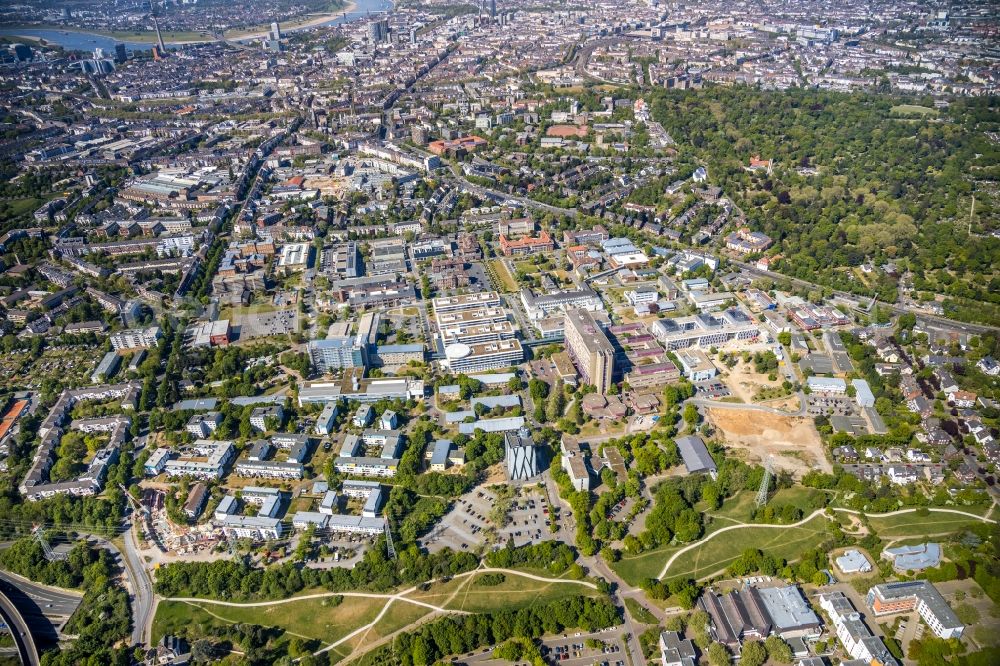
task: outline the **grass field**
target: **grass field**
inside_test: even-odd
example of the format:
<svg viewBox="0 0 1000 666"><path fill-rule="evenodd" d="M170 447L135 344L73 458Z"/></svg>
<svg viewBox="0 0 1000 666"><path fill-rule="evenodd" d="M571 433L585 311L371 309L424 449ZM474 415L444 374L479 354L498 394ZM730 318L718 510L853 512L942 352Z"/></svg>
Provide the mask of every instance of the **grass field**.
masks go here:
<svg viewBox="0 0 1000 666"><path fill-rule="evenodd" d="M540 270L539 266L536 265L530 261L520 261L518 262L514 262L515 270L522 271L527 274L534 274L539 272Z"/></svg>
<svg viewBox="0 0 1000 666"><path fill-rule="evenodd" d="M687 552L676 560L667 574L667 578L691 578L698 579L712 575L726 567L748 548L757 548L775 557L793 559L803 551L819 544L826 536L826 518L818 517L799 527L755 527L733 532L710 540Z"/></svg>
<svg viewBox="0 0 1000 666"><path fill-rule="evenodd" d="M384 605L386 600L354 597L344 597L340 605L333 605L329 599L311 599L260 607L232 607L206 601L192 602L161 602L158 607L153 627L153 634L157 640L163 635L185 629L191 634L198 635L213 627L219 627L237 623L247 623L278 627L285 630L287 635L319 640L325 644L332 643L360 627L373 621Z"/></svg>
<svg viewBox="0 0 1000 666"><path fill-rule="evenodd" d="M723 569L748 548L758 548L771 555L788 559L796 557L801 551L818 545L826 536L826 519L818 516L811 521L799 527L778 526L755 526L729 532L717 537L700 541L699 545L689 550L675 560L667 574L667 578L700 578L709 576ZM669 546L644 553L634 557L624 557L612 566L617 573L630 585L639 585L643 579L658 577L669 558L682 547ZM717 521L718 527L724 527L727 521Z"/></svg>
<svg viewBox="0 0 1000 666"><path fill-rule="evenodd" d="M875 517L868 518L872 527L883 540L898 538L915 537L930 534L938 534L958 531L981 521L955 514L931 512L928 516L921 517L913 513L902 514L883 518Z"/></svg>
<svg viewBox="0 0 1000 666"><path fill-rule="evenodd" d="M740 491L731 498L727 499L718 510L710 511L708 515L717 519L714 529L738 522L743 523L750 523L752 514L755 505L756 493L752 491ZM799 486L792 487L778 490L770 495L768 503L777 506L790 504L802 509L804 516L814 511L813 502L822 496L824 492L816 489ZM695 507L704 512L706 507L703 503Z"/></svg>
<svg viewBox="0 0 1000 666"><path fill-rule="evenodd" d="M504 262L498 259L488 260L487 264L493 272L495 276L501 283L505 292L514 292L518 290L517 282L508 270Z"/></svg>
<svg viewBox="0 0 1000 666"><path fill-rule="evenodd" d="M475 581L479 575L465 577L431 585L428 590L415 592L409 595L412 598L453 610L472 612L490 612L499 608L516 609L549 603L569 596L598 594L592 589L576 583L563 583L538 581L511 573L506 573L504 582L498 585L477 585Z"/></svg>
<svg viewBox="0 0 1000 666"><path fill-rule="evenodd" d="M45 202L44 198L27 198L5 199L0 202L0 207L4 212L5 217L11 219L32 214L36 210Z"/></svg>
<svg viewBox="0 0 1000 666"><path fill-rule="evenodd" d="M350 652L362 649L368 649L380 640L418 621L433 611L429 609L402 601L394 601L382 619L366 631L344 643L342 647L349 647Z"/></svg>
<svg viewBox="0 0 1000 666"><path fill-rule="evenodd" d="M625 597L624 602L633 619L644 624L653 625L658 624L657 618L637 601L630 597Z"/></svg>
<svg viewBox="0 0 1000 666"><path fill-rule="evenodd" d="M916 115L933 116L935 117L939 115L939 111L930 107L908 104L895 105L890 109L891 113L905 115Z"/></svg>

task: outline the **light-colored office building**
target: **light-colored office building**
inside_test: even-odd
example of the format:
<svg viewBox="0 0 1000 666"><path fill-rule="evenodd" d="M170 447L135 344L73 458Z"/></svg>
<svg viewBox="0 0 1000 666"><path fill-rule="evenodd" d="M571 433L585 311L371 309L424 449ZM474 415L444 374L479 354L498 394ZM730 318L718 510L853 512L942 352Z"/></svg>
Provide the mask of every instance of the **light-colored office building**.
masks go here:
<svg viewBox="0 0 1000 666"><path fill-rule="evenodd" d="M566 311L565 318L565 337L566 349L577 368L584 383L592 384L600 394L606 394L613 381L615 351L610 341L589 311L580 309Z"/></svg>

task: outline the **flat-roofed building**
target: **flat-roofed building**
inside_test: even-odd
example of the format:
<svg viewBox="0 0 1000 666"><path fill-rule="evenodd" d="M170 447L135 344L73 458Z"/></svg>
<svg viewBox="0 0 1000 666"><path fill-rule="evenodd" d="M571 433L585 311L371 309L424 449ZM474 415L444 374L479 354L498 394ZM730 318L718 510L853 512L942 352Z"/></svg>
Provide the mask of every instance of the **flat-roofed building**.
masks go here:
<svg viewBox="0 0 1000 666"><path fill-rule="evenodd" d="M699 349L686 349L681 351L677 352L677 360L681 363L684 374L693 382L704 381L715 377L717 369L705 353Z"/></svg>
<svg viewBox="0 0 1000 666"><path fill-rule="evenodd" d="M226 515L221 522L224 533L230 537L250 539L256 541L280 538L283 532L281 520L274 518L256 516Z"/></svg>
<svg viewBox="0 0 1000 666"><path fill-rule="evenodd" d="M799 587L794 585L776 587L766 587L756 588L757 593L771 621L773 632L785 639L796 637L818 638L821 632L822 623L819 617L812 609L803 595Z"/></svg>
<svg viewBox="0 0 1000 666"><path fill-rule="evenodd" d="M229 495L224 496L215 509L213 517L216 521L220 521L224 520L226 516L232 515L237 513L239 506L238 501L235 496Z"/></svg>
<svg viewBox="0 0 1000 666"><path fill-rule="evenodd" d="M807 378L807 385L811 392L842 395L846 393L847 387L845 380L840 378L832 377L823 377L811 376Z"/></svg>
<svg viewBox="0 0 1000 666"><path fill-rule="evenodd" d="M703 313L698 315L673 319L659 319L650 325L650 332L669 352L692 347L708 348L721 345L732 340L753 340L761 335L760 327L741 308L730 308L720 313Z"/></svg>
<svg viewBox="0 0 1000 666"><path fill-rule="evenodd" d="M152 452L144 465L144 473L149 476L155 476L161 473L164 469L167 462L173 453L170 449L164 448L157 448Z"/></svg>
<svg viewBox="0 0 1000 666"><path fill-rule="evenodd" d="M121 363L121 358L116 351L110 351L105 354L94 370L90 378L92 383L101 383L114 376L117 372Z"/></svg>
<svg viewBox="0 0 1000 666"><path fill-rule="evenodd" d="M433 310L436 315L449 312L480 308L485 307L501 307L502 302L498 293L494 291L489 292L482 292L446 297L440 297L432 299Z"/></svg>
<svg viewBox="0 0 1000 666"><path fill-rule="evenodd" d="M487 433L498 432L511 432L519 430L525 425L525 421L524 417L504 417L488 419L480 419L473 422L463 422L459 423L459 431L461 434L474 435L476 430L482 430Z"/></svg>
<svg viewBox="0 0 1000 666"><path fill-rule="evenodd" d="M319 510L322 513L328 515L332 515L336 513L338 498L337 492L332 490L327 490L320 503Z"/></svg>
<svg viewBox="0 0 1000 666"><path fill-rule="evenodd" d="M156 346L160 337L162 337L162 333L160 328L156 326L152 326L144 329L129 329L112 333L109 338L113 347L117 351L123 350L146 349Z"/></svg>
<svg viewBox="0 0 1000 666"><path fill-rule="evenodd" d="M372 517L349 515L332 515L328 517L326 528L329 532L334 533L360 534L372 536L383 533L385 529L385 519L382 517Z"/></svg>
<svg viewBox="0 0 1000 666"><path fill-rule="evenodd" d="M338 381L301 382L298 397L299 406L319 402L323 403L338 399L353 400L363 403L373 403L382 400L418 400L424 397L424 381L408 377L364 378L358 373L345 372L345 377Z"/></svg>
<svg viewBox="0 0 1000 666"><path fill-rule="evenodd" d="M389 366L406 365L412 361L417 362L423 362L425 353L425 346L421 343L414 343L412 344L390 345L380 345L376 347L370 357L371 365L382 366Z"/></svg>
<svg viewBox="0 0 1000 666"><path fill-rule="evenodd" d="M467 374L510 367L521 363L525 357L520 341L515 339L493 341L468 344L459 342L449 344L445 349L445 358L442 364L447 366L453 374Z"/></svg>
<svg viewBox="0 0 1000 666"><path fill-rule="evenodd" d="M580 289L558 291L537 295L529 289L525 288L520 291L520 299L527 314L534 321L539 321L555 314L564 312L571 309L582 309L594 312L603 310L603 303L599 295L588 285L584 284Z"/></svg>
<svg viewBox="0 0 1000 666"><path fill-rule="evenodd" d="M339 401L331 401L326 403L323 409L317 418L315 428L316 434L325 435L331 434L334 424L339 412Z"/></svg>
<svg viewBox="0 0 1000 666"><path fill-rule="evenodd" d="M835 632L848 655L865 664L880 664L884 666L897 666L898 663L881 640L873 634L851 602L841 591L819 594L819 607L826 612L833 623Z"/></svg>
<svg viewBox="0 0 1000 666"><path fill-rule="evenodd" d="M933 584L925 580L916 580L885 583L871 587L865 601L876 617L911 611L916 609L920 616L934 632L936 636L943 639L958 638L962 636L965 627Z"/></svg>
<svg viewBox="0 0 1000 666"><path fill-rule="evenodd" d="M320 530L326 528L329 517L329 515L320 512L306 511L297 511L292 518L292 524L295 529L303 530L308 529L311 525Z"/></svg>
<svg viewBox="0 0 1000 666"><path fill-rule="evenodd" d="M189 451L176 459L167 460L164 465L164 471L171 477L189 476L201 479L221 479L226 466L236 456L236 451L231 441L202 440L196 440L191 446Z"/></svg>
<svg viewBox="0 0 1000 666"><path fill-rule="evenodd" d="M252 478L299 479L303 478L304 472L304 467L301 463L261 460L250 460L237 463L234 471L238 476Z"/></svg>
<svg viewBox="0 0 1000 666"><path fill-rule="evenodd" d="M500 315L504 318L499 321L483 321L492 317L483 312L471 311L464 313L452 313L439 320L439 332L442 342L446 347L451 344L460 343L471 344L511 339L515 338L517 331L513 324L506 320L506 312ZM460 319L462 323L455 323ZM481 319L478 315L484 315Z"/></svg>
<svg viewBox="0 0 1000 666"><path fill-rule="evenodd" d="M347 368L364 367L365 363L364 348L358 344L356 336L347 336L314 340L308 342L308 351L312 365L319 373L328 373L333 370Z"/></svg>
<svg viewBox="0 0 1000 666"><path fill-rule="evenodd" d="M571 309L565 313L565 336L566 348L584 383L594 385L598 394L605 394L612 384L615 364L615 350L607 336L589 311L580 309Z"/></svg>
<svg viewBox="0 0 1000 666"><path fill-rule="evenodd" d="M312 251L312 247L310 243L288 243L282 246L278 261L278 268L287 273L285 274L304 270L309 267Z"/></svg>

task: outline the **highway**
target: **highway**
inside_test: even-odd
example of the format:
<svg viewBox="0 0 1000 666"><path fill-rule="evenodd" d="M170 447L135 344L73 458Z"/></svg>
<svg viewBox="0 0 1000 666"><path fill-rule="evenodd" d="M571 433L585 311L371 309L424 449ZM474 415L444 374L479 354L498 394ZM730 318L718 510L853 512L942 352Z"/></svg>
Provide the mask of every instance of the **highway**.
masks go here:
<svg viewBox="0 0 1000 666"><path fill-rule="evenodd" d="M17 648L21 663L27 666L38 666L40 661L33 637L20 613L4 590L0 590L0 616L9 628Z"/></svg>
<svg viewBox="0 0 1000 666"><path fill-rule="evenodd" d="M16 588L28 599L35 604L42 614L47 617L68 618L73 614L82 601L82 595L62 589L39 584L7 571L0 570L0 581L5 584ZM26 615L30 615L27 609L21 609Z"/></svg>

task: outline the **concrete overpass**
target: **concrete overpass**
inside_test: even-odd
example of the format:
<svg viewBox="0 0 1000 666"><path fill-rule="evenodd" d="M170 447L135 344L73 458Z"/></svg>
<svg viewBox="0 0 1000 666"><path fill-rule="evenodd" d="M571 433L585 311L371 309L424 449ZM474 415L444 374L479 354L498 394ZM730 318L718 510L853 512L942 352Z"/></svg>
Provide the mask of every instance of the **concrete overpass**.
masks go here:
<svg viewBox="0 0 1000 666"><path fill-rule="evenodd" d="M7 595L4 590L0 588L0 616L9 628L15 643L21 663L26 666L40 666L40 660L34 639L18 609Z"/></svg>

